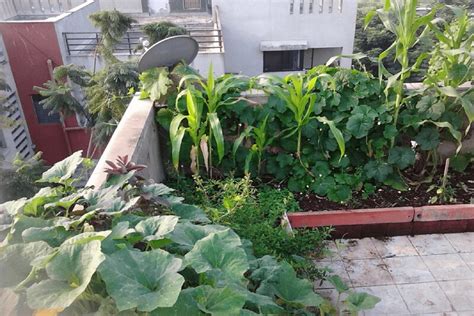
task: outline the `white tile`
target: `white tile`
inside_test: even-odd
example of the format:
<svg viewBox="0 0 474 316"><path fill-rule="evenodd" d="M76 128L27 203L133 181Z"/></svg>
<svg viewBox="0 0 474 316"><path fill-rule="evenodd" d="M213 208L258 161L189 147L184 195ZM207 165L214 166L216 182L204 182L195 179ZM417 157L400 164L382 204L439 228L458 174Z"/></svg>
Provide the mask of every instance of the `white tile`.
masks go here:
<svg viewBox="0 0 474 316"><path fill-rule="evenodd" d="M365 238L363 239L353 239L343 240L336 244L339 248L339 253L343 259L350 259L348 260L357 259L374 259L379 257L376 249L371 239L372 238Z"/></svg>
<svg viewBox="0 0 474 316"><path fill-rule="evenodd" d="M456 252L450 243L445 237L444 235L440 234L432 234L430 235L424 235L410 236L408 237L411 242L414 246L420 255L450 254Z"/></svg>
<svg viewBox="0 0 474 316"><path fill-rule="evenodd" d="M449 281L439 282L440 286L445 293L448 298L456 311L474 311L474 280L458 280L456 281Z"/></svg>
<svg viewBox="0 0 474 316"><path fill-rule="evenodd" d="M364 260L352 260L344 261L345 267L353 286L355 287L364 286L390 285L394 283L390 275L384 262L380 259L366 259Z"/></svg>
<svg viewBox="0 0 474 316"><path fill-rule="evenodd" d="M460 280L468 278L468 277L472 278L473 273L469 268L464 262L459 254L444 254L446 255L441 255L423 256L422 258L424 262L436 280L440 281L451 280Z"/></svg>
<svg viewBox="0 0 474 316"><path fill-rule="evenodd" d="M402 297L411 313L419 314L430 313L451 312L452 310L450 303L437 283L433 282L429 283L407 284L397 285Z"/></svg>
<svg viewBox="0 0 474 316"><path fill-rule="evenodd" d="M416 250L411 243L407 236L398 236L394 237L390 237L386 239L382 240L374 238L372 240L380 256L383 258L398 256L414 256L418 255Z"/></svg>
<svg viewBox="0 0 474 316"><path fill-rule="evenodd" d="M474 270L474 253L461 253L460 255L461 257L464 261L469 267L473 272Z"/></svg>
<svg viewBox="0 0 474 316"><path fill-rule="evenodd" d="M423 261L420 257L395 257L393 258L388 258L384 259L385 264L386 263L388 270L396 284L411 283L431 282L436 281Z"/></svg>
<svg viewBox="0 0 474 316"><path fill-rule="evenodd" d="M397 315L410 314L398 290L395 285L388 285L386 286L363 287L354 289L358 292L365 292L372 295L379 297L381 300L375 307L374 309L370 310L364 312L364 315L370 316L387 315Z"/></svg>
<svg viewBox="0 0 474 316"><path fill-rule="evenodd" d="M445 237L449 240L456 251L465 253L466 252L470 253L474 252L474 232L468 232L464 233L446 234L445 233Z"/></svg>

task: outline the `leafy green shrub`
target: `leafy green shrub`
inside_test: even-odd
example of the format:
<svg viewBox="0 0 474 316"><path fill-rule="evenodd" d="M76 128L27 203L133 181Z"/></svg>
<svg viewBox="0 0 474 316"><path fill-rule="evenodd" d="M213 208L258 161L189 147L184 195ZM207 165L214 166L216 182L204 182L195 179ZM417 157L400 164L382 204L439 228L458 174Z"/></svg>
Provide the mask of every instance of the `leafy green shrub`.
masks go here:
<svg viewBox="0 0 474 316"><path fill-rule="evenodd" d="M183 35L187 34L186 29L175 24L171 22L165 21L160 21L162 22L150 23L143 26L142 25L142 29L147 36L150 43L150 46L168 37L179 35Z"/></svg>
<svg viewBox="0 0 474 316"><path fill-rule="evenodd" d="M74 171L84 161L78 152L45 171L39 181L48 185L31 198L8 202L0 205L0 232L4 237L0 251L1 287L14 290L23 311L29 308L38 313L80 315L96 312L100 315L114 315L123 312L133 315L187 315L308 314L328 305L322 298L313 292L313 285L310 281L298 278L293 268L285 261L279 262L271 256L255 257L250 242L241 239L232 229L225 226L212 224L200 208L183 203L183 199L173 195L173 190L164 185L140 181L132 172L112 175L105 184L98 188L75 188ZM347 309L356 300L358 293L352 293L347 300Z"/></svg>
<svg viewBox="0 0 474 316"><path fill-rule="evenodd" d="M435 14L441 6L435 6L427 15L417 15L416 10L417 0L403 1L385 1L385 6L367 15L366 24L376 15L393 35L393 44L379 55L379 79L366 72L321 66L308 70L305 74L291 75L281 78L262 76L248 80L246 84L239 84L237 78L227 75L215 79L211 70L207 79L194 76L186 90L182 91L175 105L167 109L161 109L157 116L163 127L169 130L173 164L176 170L197 174L205 167L211 179L213 170L218 175L233 174L237 176L248 174L285 183L292 192L311 192L337 202L344 202L351 199L353 192L386 184L398 190L405 190L412 174L418 181L426 172L425 168L429 166L435 170L439 162L438 146L443 142L454 142L460 148L462 141L469 133L474 117L474 90L458 91L461 85L472 80L472 38L473 23L467 12L460 9L451 8L456 18L451 23L435 24ZM430 70L424 78L425 86L418 90L406 90L404 84L412 74L418 74L421 63L429 59ZM432 52L424 51L414 62L408 57L420 41L419 33L428 34L437 40ZM259 104L245 99L241 93L249 88L263 90L269 99ZM383 64L389 53L393 53L395 60L400 66L397 73L391 74Z"/></svg>
<svg viewBox="0 0 474 316"><path fill-rule="evenodd" d="M229 178L222 180L204 180L195 176L194 181L182 179L172 185L189 200L203 208L213 222L231 227L243 238L251 241L256 255L261 256L269 254L288 261L300 268L307 268L309 265L301 265L295 256L304 258L310 255L316 255L324 248L323 243L329 236L330 228L296 230L291 233L287 232L281 220L285 213L299 211L299 206L292 193L285 189L277 189L266 186L255 188L248 176L241 179Z"/></svg>

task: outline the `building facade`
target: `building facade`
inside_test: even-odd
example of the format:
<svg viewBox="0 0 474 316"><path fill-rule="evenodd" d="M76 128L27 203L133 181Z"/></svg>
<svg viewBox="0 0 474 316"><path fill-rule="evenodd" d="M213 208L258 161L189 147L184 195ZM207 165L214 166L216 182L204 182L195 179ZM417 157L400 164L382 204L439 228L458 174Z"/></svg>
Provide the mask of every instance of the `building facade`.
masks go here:
<svg viewBox="0 0 474 316"><path fill-rule="evenodd" d="M39 102L43 99L33 87L41 86L51 78L54 67L67 63L67 56L64 52L64 45L63 32L80 29L86 23L88 14L99 10L98 4L93 1L66 0L56 1L28 1L16 1L12 0L5 2L14 3L14 11L3 12L5 17L0 23L0 32L2 36L12 75L30 135L36 151L42 151L44 160L50 164L59 161L78 149L87 150L90 136L86 128L82 127L75 116L67 117L62 123L58 115L49 115L49 111L45 110Z"/></svg>
<svg viewBox="0 0 474 316"><path fill-rule="evenodd" d="M4 48L2 37L0 35L0 72L3 79L8 87L0 91L0 107L1 113L4 119L0 122L0 168L8 168L12 167L12 163L18 153L22 159L30 158L34 153L34 149L26 123L22 108L19 101L15 83L8 58Z"/></svg>
<svg viewBox="0 0 474 316"><path fill-rule="evenodd" d="M329 0L241 0L237 1L219 0L213 0L213 6L217 7L219 11L225 47L225 72L242 73L248 75L256 75L267 72L286 73L284 72L302 71L327 62L330 57L341 54L352 54L353 48L357 10L357 1ZM350 59L341 60L341 66L350 67L351 63Z"/></svg>

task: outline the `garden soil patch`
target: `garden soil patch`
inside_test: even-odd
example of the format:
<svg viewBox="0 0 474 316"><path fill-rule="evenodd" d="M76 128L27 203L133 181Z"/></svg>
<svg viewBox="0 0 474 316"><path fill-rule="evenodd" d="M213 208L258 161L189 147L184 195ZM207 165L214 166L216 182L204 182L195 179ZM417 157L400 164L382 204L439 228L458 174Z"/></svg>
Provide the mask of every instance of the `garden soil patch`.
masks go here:
<svg viewBox="0 0 474 316"><path fill-rule="evenodd" d="M427 193L432 183L422 183L410 186L407 191L399 191L390 187L384 186L381 187L373 194L364 200L360 192L355 192L351 200L345 203L333 202L324 197L321 197L314 194L295 194L302 211L315 211L338 210L353 209L398 207L409 206L417 207L429 205L449 204L467 204L474 203L474 167L472 166L461 173L457 172L451 172L449 182L453 191L453 201L443 203L439 202L430 204L430 198L436 195L436 188ZM441 170L438 174L442 174Z"/></svg>

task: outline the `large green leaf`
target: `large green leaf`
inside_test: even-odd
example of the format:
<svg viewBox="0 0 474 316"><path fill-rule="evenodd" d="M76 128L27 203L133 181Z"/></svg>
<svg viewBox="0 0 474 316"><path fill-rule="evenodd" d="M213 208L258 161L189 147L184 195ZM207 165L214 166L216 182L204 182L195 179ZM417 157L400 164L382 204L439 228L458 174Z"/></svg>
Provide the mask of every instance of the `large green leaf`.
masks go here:
<svg viewBox="0 0 474 316"><path fill-rule="evenodd" d="M362 138L368 135L369 130L374 126L374 121L378 114L368 106L363 105L356 108L352 111L352 115L347 122L346 127L352 134L352 135L358 139Z"/></svg>
<svg viewBox="0 0 474 316"><path fill-rule="evenodd" d="M183 222L177 224L172 232L168 236L174 243L178 244L180 248L187 252L191 250L198 241L206 237L212 233L219 232L229 228L223 226L217 225L195 225L189 222Z"/></svg>
<svg viewBox="0 0 474 316"><path fill-rule="evenodd" d="M344 137L341 131L338 129L333 121L329 120L325 117L317 117L318 120L323 123L329 126L330 130L332 134L336 140L339 147L340 153L342 158L343 157L345 153L345 142Z"/></svg>
<svg viewBox="0 0 474 316"><path fill-rule="evenodd" d="M424 150L430 150L434 149L439 145L440 141L440 135L437 129L436 128L428 127L424 127L418 134L415 138L415 141L419 144L421 149Z"/></svg>
<svg viewBox="0 0 474 316"><path fill-rule="evenodd" d="M142 91L141 98L145 98L149 97L153 101L158 101L167 94L169 87L174 83L169 78L169 74L167 68L163 67L159 68L156 67L148 70L142 73L139 78L142 85Z"/></svg>
<svg viewBox="0 0 474 316"><path fill-rule="evenodd" d="M260 294L270 296L274 295L283 300L287 304L299 307L310 306L319 306L323 301L323 299L313 291L313 284L307 280L298 278L292 266L286 262L282 262L277 270L267 279L263 281L257 291Z"/></svg>
<svg viewBox="0 0 474 316"><path fill-rule="evenodd" d="M223 159L224 155L224 138L222 129L217 113L209 113L208 116L210 126L213 133L212 134L215 140L217 147L218 156L220 161Z"/></svg>
<svg viewBox="0 0 474 316"><path fill-rule="evenodd" d="M154 199L168 195L175 191L176 190L172 189L161 183L155 183L148 185L144 185L142 188L142 196L147 199Z"/></svg>
<svg viewBox="0 0 474 316"><path fill-rule="evenodd" d="M151 312L149 316L182 316L191 315L196 316L205 315L199 308L196 301L193 299L194 288L189 288L181 291L181 292L175 304L171 307L164 307L158 308Z"/></svg>
<svg viewBox="0 0 474 316"><path fill-rule="evenodd" d="M375 179L380 182L383 182L393 171L393 167L388 164L382 161L374 160L370 160L364 167L364 171L366 172L366 176L370 179Z"/></svg>
<svg viewBox="0 0 474 316"><path fill-rule="evenodd" d="M28 200L23 209L23 214L28 215L34 216L36 217L41 216L44 211L44 206L49 203L58 200L58 193L53 189L49 187L45 187L35 194L35 196Z"/></svg>
<svg viewBox="0 0 474 316"><path fill-rule="evenodd" d="M87 243L72 243L64 244L60 247L58 252L46 266L47 279L30 287L27 291L27 297L28 305L33 309L61 309L69 306L84 292L97 268L105 258L101 252L100 245L100 241L93 240Z"/></svg>
<svg viewBox="0 0 474 316"><path fill-rule="evenodd" d="M214 316L222 316L239 315L246 301L246 295L231 287L217 288L213 288L210 286L198 286L192 293L194 299L197 303L198 307L204 312Z"/></svg>
<svg viewBox="0 0 474 316"><path fill-rule="evenodd" d="M374 296L363 292L351 292L345 300L344 302L349 311L354 312L356 313L364 310L368 310L373 309L378 302L380 302L380 298Z"/></svg>
<svg viewBox="0 0 474 316"><path fill-rule="evenodd" d="M38 181L40 182L59 183L63 183L67 180L71 178L79 165L83 161L82 154L82 150L76 152L62 161L58 162L50 169L43 173L42 178Z"/></svg>
<svg viewBox="0 0 474 316"><path fill-rule="evenodd" d="M39 242L26 243L10 245L0 249L0 269L2 276L0 279L0 288L12 287L17 285L24 280L25 280L32 270L31 262L36 258L48 255L54 251L46 242L39 241Z"/></svg>
<svg viewBox="0 0 474 316"><path fill-rule="evenodd" d="M112 229L111 233L102 241L102 253L109 254L114 252L125 247L132 247L123 240L128 234L135 232L135 230L129 228L129 222L125 221L124 222L120 222L115 225Z"/></svg>
<svg viewBox="0 0 474 316"><path fill-rule="evenodd" d="M27 243L39 241L43 241L47 243L53 247L59 247L67 238L71 237L74 233L70 231L67 231L64 227L60 226L56 226L54 227L32 227L27 229L23 231L22 236L23 240Z"/></svg>
<svg viewBox="0 0 474 316"><path fill-rule="evenodd" d="M135 226L135 230L139 233L143 235L145 240L147 241L163 239L169 233L173 231L177 223L179 218L176 216L164 215L166 216L158 216L150 217L142 221Z"/></svg>
<svg viewBox="0 0 474 316"><path fill-rule="evenodd" d="M23 208L23 207L27 201L26 198L24 198L14 201L6 202L2 204L0 204L0 234L5 231L9 229L12 225L14 216L21 212ZM0 240L2 239L4 238L0 238Z"/></svg>
<svg viewBox="0 0 474 316"><path fill-rule="evenodd" d="M147 252L132 251L125 249L107 256L107 258L98 270L106 285L107 291L115 301L117 306L120 311L135 308L139 311L150 312L159 307L171 307L176 303L185 279L178 272L181 268L182 264L182 260L177 258L165 251L158 249Z"/></svg>
<svg viewBox="0 0 474 316"><path fill-rule="evenodd" d="M268 315L271 314L280 314L284 311L283 308L276 304L271 297L263 295L248 291L243 292L247 294L246 299L246 307L253 309L258 310L260 314Z"/></svg>
<svg viewBox="0 0 474 316"><path fill-rule="evenodd" d="M125 212L129 210L135 206L140 198L141 197L136 197L132 198L128 201L123 200L119 193L117 187L111 187L90 191L85 194L83 198L87 205L87 211L98 211L105 214L113 215Z"/></svg>
<svg viewBox="0 0 474 316"><path fill-rule="evenodd" d="M229 229L224 231L213 233L206 237L198 241L190 252L186 254L185 259L186 264L192 267L196 272L201 273L216 270L221 271L227 278L237 281L241 281L245 272L249 269L247 258L240 239L236 233Z"/></svg>
<svg viewBox="0 0 474 316"><path fill-rule="evenodd" d="M174 213L182 219L189 220L194 222L205 223L209 223L210 221L207 217L205 212L200 208L194 205L191 205L182 203L178 203L177 204L173 204L170 208L173 213Z"/></svg>
<svg viewBox="0 0 474 316"><path fill-rule="evenodd" d="M40 218L30 217L22 215L18 215L15 219L9 234L7 238L9 244L15 243L19 243L23 242L22 233L26 230L35 227L41 228L44 227L50 227L54 225L53 220L47 220Z"/></svg>
<svg viewBox="0 0 474 316"><path fill-rule="evenodd" d="M415 153L412 148L406 147L394 147L390 150L389 155L388 162L391 164L396 165L399 169L403 170L412 165L415 161Z"/></svg>

